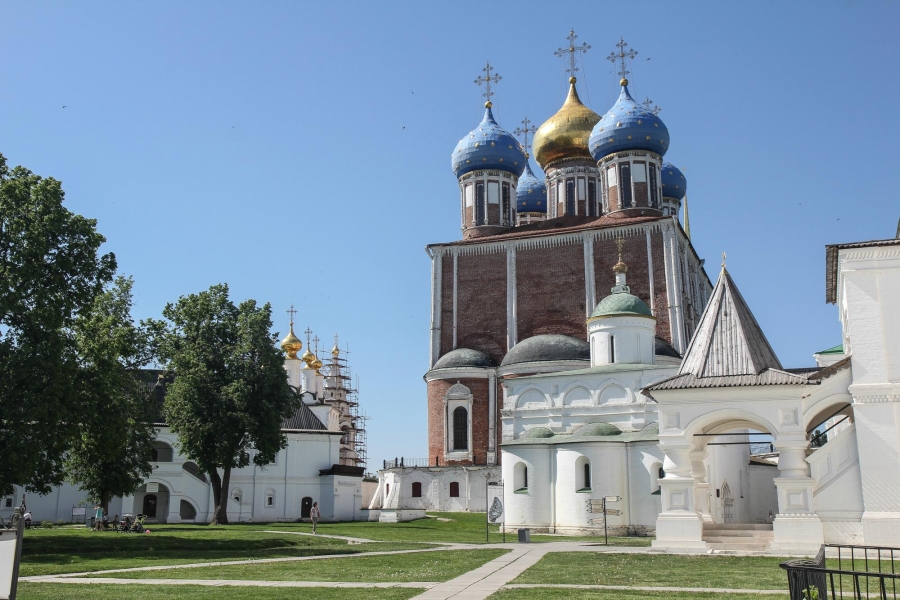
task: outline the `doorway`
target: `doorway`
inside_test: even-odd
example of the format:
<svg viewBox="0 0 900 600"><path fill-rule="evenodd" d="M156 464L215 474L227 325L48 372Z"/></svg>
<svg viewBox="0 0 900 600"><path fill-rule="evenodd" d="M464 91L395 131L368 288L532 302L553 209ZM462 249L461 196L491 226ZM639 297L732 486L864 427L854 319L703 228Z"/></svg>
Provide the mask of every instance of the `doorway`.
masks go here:
<svg viewBox="0 0 900 600"><path fill-rule="evenodd" d="M721 492L723 507L723 519L725 524L729 524L734 522L734 500L729 486L726 481L721 488Z"/></svg>
<svg viewBox="0 0 900 600"><path fill-rule="evenodd" d="M312 497L303 497L301 503L301 518L310 518L310 514L313 502Z"/></svg>
<svg viewBox="0 0 900 600"><path fill-rule="evenodd" d="M157 496L154 494L146 494L143 499L142 512L147 518L156 518L157 510Z"/></svg>

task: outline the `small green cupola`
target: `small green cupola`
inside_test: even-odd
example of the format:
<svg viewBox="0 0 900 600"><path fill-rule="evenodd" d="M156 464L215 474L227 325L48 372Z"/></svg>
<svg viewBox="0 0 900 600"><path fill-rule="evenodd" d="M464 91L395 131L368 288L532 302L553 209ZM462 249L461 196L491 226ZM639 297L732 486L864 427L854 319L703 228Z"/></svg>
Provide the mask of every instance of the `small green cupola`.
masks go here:
<svg viewBox="0 0 900 600"><path fill-rule="evenodd" d="M591 367L612 364L654 364L656 320L651 310L644 301L631 293L626 281L627 266L622 257L625 240L621 238L616 241L619 253L618 261L614 267L616 285L611 290L611 294L598 303L587 321L588 336L590 340Z"/></svg>

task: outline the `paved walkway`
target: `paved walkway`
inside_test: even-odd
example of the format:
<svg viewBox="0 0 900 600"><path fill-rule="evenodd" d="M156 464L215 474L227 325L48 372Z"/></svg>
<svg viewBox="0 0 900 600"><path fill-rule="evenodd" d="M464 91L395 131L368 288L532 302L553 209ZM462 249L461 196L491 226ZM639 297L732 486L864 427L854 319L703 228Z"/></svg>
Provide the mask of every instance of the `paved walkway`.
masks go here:
<svg viewBox="0 0 900 600"><path fill-rule="evenodd" d="M343 540L353 544L366 543L375 543L377 540L336 535L316 534L303 532L271 530L263 530L264 533L279 534L294 535L307 536L319 538L326 538Z"/></svg>
<svg viewBox="0 0 900 600"><path fill-rule="evenodd" d="M506 584L540 560L550 549L545 549L540 546L523 545L514 547L512 551L474 570L464 574L456 578L433 587L416 597L423 600L444 600L452 598L459 600L483 600L498 591ZM547 544L552 546L556 544Z"/></svg>

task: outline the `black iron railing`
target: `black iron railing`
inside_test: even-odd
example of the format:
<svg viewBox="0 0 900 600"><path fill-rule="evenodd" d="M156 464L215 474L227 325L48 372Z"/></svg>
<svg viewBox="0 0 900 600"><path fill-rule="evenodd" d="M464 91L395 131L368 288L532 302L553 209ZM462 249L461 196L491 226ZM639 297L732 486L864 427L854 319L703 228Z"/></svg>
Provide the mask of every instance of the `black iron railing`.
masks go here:
<svg viewBox="0 0 900 600"><path fill-rule="evenodd" d="M849 599L860 600L874 598L897 600L900 587L900 563L900 548L839 545L823 545L815 559L800 559L780 563L787 574L791 600L826 600Z"/></svg>

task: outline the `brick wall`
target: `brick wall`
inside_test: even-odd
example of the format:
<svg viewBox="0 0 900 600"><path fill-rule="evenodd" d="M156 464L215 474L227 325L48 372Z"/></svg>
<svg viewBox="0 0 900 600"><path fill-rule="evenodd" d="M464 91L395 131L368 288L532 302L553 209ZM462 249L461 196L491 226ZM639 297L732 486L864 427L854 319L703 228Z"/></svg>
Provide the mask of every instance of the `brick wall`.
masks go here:
<svg viewBox="0 0 900 600"><path fill-rule="evenodd" d="M458 381L470 389L473 396L471 421L472 419L472 446L476 464L485 464L488 450L489 418L489 379L454 379L434 380L427 383L428 405L428 439L429 461L433 464L436 456L440 458L440 463L445 465L444 433L446 425L446 416L444 410L444 397L448 389ZM446 464L472 464L466 461L455 461Z"/></svg>
<svg viewBox="0 0 900 600"><path fill-rule="evenodd" d="M493 253L481 255L462 255L458 256L457 325L457 346L480 350L499 363L507 351L506 324L506 253Z"/></svg>
<svg viewBox="0 0 900 600"><path fill-rule="evenodd" d="M517 339L521 340L540 334L562 334L586 340L583 244L577 243L566 246L521 250L517 250L516 267L517 299Z"/></svg>

